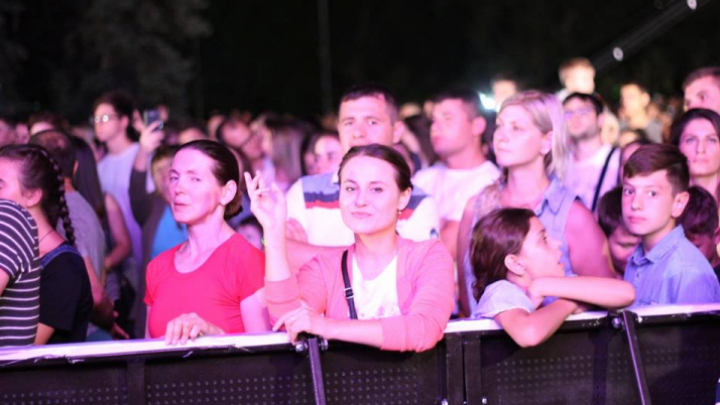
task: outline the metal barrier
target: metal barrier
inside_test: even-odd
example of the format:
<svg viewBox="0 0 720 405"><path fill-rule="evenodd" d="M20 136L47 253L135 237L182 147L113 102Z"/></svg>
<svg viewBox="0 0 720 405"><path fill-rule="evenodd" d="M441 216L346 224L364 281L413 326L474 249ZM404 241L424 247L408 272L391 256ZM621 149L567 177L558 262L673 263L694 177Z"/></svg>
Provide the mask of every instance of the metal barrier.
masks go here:
<svg viewBox="0 0 720 405"><path fill-rule="evenodd" d="M521 349L491 320L450 322L443 339L434 349L421 353L383 352L373 348L333 341L323 352L323 343L311 339L304 345L292 346L284 333L206 337L182 347L169 347L159 340L96 343L0 349L0 405L85 404L393 404L712 404L720 369L720 305L645 308L617 313L587 313L571 317L552 338L538 347Z"/></svg>

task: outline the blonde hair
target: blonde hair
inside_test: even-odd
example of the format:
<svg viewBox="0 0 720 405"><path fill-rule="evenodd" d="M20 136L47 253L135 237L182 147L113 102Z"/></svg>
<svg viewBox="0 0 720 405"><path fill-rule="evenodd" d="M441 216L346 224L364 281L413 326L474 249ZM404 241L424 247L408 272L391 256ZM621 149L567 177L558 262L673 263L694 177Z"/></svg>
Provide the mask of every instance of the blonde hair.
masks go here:
<svg viewBox="0 0 720 405"><path fill-rule="evenodd" d="M516 94L509 98L503 103L499 112L510 106L519 106L523 108L531 115L534 125L544 134L551 133L552 139L552 146L551 153L545 155L545 168L548 176L556 176L559 180L563 180L568 161L567 136L565 124L563 108L555 96L551 94L534 90L530 90Z"/></svg>

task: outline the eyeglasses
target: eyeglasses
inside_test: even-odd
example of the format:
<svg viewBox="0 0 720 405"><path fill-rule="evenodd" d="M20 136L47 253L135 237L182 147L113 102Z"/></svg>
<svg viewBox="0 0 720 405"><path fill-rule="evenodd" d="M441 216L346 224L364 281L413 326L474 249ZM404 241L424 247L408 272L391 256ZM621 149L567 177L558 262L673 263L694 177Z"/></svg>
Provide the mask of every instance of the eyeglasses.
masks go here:
<svg viewBox="0 0 720 405"><path fill-rule="evenodd" d="M567 120L571 119L574 116L585 116L595 111L594 109L589 107L584 107L586 108L581 108L573 111L569 110L564 112L564 118Z"/></svg>
<svg viewBox="0 0 720 405"><path fill-rule="evenodd" d="M117 118L120 116L117 114L106 114L104 115L91 116L90 115L89 120L90 125L98 124L102 122L102 123L106 123L111 120L109 119Z"/></svg>

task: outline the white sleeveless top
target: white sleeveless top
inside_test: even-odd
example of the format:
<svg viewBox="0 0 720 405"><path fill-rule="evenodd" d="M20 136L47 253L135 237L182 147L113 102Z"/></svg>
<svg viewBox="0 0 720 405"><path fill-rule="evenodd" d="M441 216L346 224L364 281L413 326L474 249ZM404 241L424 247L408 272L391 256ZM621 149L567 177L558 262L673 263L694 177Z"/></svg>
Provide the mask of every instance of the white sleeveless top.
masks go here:
<svg viewBox="0 0 720 405"><path fill-rule="evenodd" d="M397 255L378 276L370 280L364 278L355 258L353 256L353 272L352 287L354 295L354 300L358 316L358 319L376 319L402 315L398 304L397 285Z"/></svg>

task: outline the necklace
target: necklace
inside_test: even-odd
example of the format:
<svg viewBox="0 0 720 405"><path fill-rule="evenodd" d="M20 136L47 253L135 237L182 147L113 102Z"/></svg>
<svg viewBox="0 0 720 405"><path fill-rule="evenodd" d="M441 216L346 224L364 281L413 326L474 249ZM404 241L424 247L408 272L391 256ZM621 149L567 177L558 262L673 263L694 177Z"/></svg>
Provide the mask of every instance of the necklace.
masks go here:
<svg viewBox="0 0 720 405"><path fill-rule="evenodd" d="M38 244L39 245L53 230L54 229L50 229L46 234L39 239Z"/></svg>

